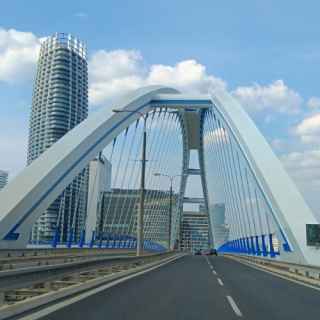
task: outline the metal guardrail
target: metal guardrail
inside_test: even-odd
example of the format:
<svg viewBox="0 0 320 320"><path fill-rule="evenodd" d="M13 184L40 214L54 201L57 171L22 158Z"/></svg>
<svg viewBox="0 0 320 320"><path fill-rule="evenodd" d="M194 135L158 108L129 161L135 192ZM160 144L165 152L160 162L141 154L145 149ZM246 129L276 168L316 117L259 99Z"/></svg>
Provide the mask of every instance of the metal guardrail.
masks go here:
<svg viewBox="0 0 320 320"><path fill-rule="evenodd" d="M161 256L164 254L151 254L140 257L118 256L96 257L88 260L76 261L58 264L50 265L32 266L34 267L21 268L13 270L0 271L0 290L13 289L27 287L37 283L52 280L71 273L88 270L115 263L120 264L125 264L134 261L141 261L151 259L155 257Z"/></svg>
<svg viewBox="0 0 320 320"><path fill-rule="evenodd" d="M299 276L294 278L297 280L307 282L313 285L320 286L320 266L307 265L285 262L261 257L257 257L244 255L224 254L224 256L230 257L235 259L253 264L264 267L272 268L274 272L282 273L282 275L295 276ZM307 280L311 280L311 282Z"/></svg>
<svg viewBox="0 0 320 320"><path fill-rule="evenodd" d="M47 256L66 255L73 254L92 255L104 252L125 252L123 251L130 252L134 252L136 249L120 249L98 248L82 248L75 247L71 248L37 248L15 249L0 249L0 259L12 258L35 257Z"/></svg>
<svg viewBox="0 0 320 320"><path fill-rule="evenodd" d="M121 262L117 259L112 259L103 265L97 265L93 268L82 270L81 269L73 270L73 272L62 275L54 280L38 282L30 287L13 290L0 290L0 320L14 319L18 316L29 314L34 311L59 302L87 291L100 287L114 280L121 279L125 280L127 276L134 274L139 274L145 270L151 270L165 264L180 258L184 255L173 252L166 253L149 255L150 256L121 258Z"/></svg>
<svg viewBox="0 0 320 320"><path fill-rule="evenodd" d="M5 254L0 252L0 271L44 265L48 265L71 262L78 260L87 260L99 257L127 256L135 255L135 251L129 250L110 250L106 249L88 250L84 249L84 250L73 249L63 250L58 249L56 253L55 250L49 251L35 251L31 250L27 251L21 250L15 252L11 252L9 257Z"/></svg>

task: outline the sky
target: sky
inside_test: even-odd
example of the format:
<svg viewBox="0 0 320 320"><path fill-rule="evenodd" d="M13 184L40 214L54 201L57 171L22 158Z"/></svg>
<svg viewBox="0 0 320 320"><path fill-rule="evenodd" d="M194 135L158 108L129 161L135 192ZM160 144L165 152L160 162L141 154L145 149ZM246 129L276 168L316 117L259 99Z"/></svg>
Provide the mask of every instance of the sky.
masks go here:
<svg viewBox="0 0 320 320"><path fill-rule="evenodd" d="M320 150L319 146L320 124L320 94L319 90L320 58L320 26L318 16L320 5L319 1L309 0L307 5L302 1L200 0L196 1L178 0L144 1L140 0L74 1L11 0L2 2L0 14L0 169L9 170L11 179L25 167L28 132L28 125L32 99L32 89L40 43L46 37L56 32L72 33L87 44L88 52L90 113L109 105L115 99L130 90L149 84L163 84L175 87L185 92L202 93L218 89L226 90L239 100L266 138L299 188L312 210L320 217L320 204L318 197L320 186Z"/></svg>

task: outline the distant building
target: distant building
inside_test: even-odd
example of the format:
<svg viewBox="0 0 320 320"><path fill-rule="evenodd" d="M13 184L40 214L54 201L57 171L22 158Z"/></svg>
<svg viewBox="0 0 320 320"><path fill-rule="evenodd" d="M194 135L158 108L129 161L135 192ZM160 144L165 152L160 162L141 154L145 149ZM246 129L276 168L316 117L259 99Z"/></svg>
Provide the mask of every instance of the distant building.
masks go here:
<svg viewBox="0 0 320 320"><path fill-rule="evenodd" d="M209 225L208 216L205 211L184 211L182 216L181 235L181 249L185 251L191 251L199 249L208 249L209 245Z"/></svg>
<svg viewBox="0 0 320 320"><path fill-rule="evenodd" d="M88 74L86 56L86 46L80 41L69 34L57 33L43 41L41 46L33 92L32 109L30 121L28 152L28 165L32 162L68 132L86 118L88 114ZM33 227L32 234L32 242L51 241L58 225L60 241L65 242L69 233L73 228L77 239L84 226L86 208L87 186L87 168L73 180L73 181L58 198L50 206L38 220Z"/></svg>
<svg viewBox="0 0 320 320"><path fill-rule="evenodd" d="M5 187L8 181L8 172L1 170L0 171L0 190Z"/></svg>
<svg viewBox="0 0 320 320"><path fill-rule="evenodd" d="M96 232L97 223L101 208L102 199L104 192L107 192L111 190L111 180L112 166L105 156L104 157L101 153L97 158L91 161L89 165L89 172L88 195L87 207L86 226L86 243L90 242L92 238L92 232Z"/></svg>
<svg viewBox="0 0 320 320"><path fill-rule="evenodd" d="M136 236L137 215L139 208L140 190L134 189L113 189L110 191L104 193L102 203L100 215L98 220L97 233L97 238L106 237L109 235L131 235ZM167 191L152 190L148 189L147 188L145 196L144 234L145 239L151 240L167 247L169 235L169 213L170 197ZM174 194L172 210L176 210L178 197Z"/></svg>
<svg viewBox="0 0 320 320"><path fill-rule="evenodd" d="M216 203L209 209L213 224L212 229L213 227L213 234L215 247L218 248L224 243L228 240L229 232L229 228L227 224L226 225L225 208L225 204L223 203Z"/></svg>

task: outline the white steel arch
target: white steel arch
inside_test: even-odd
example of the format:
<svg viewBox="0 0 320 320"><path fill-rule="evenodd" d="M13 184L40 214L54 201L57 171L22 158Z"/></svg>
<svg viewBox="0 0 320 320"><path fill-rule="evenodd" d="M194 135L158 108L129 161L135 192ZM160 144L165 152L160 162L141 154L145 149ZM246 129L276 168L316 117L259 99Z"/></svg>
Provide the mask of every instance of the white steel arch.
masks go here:
<svg viewBox="0 0 320 320"><path fill-rule="evenodd" d="M231 96L224 92L217 92L210 96L193 97L180 94L175 89L158 86L153 86L140 89L122 99L113 107L145 113L158 106L170 107L178 109L198 111L200 115L203 109L209 109L214 107L225 121L233 134L248 162L270 206L281 231L279 237L285 239L292 252L282 252L282 256L285 260L303 263L316 264L320 263L317 251L306 246L305 227L306 223L317 223L315 218L278 160L261 134L241 107ZM90 117L68 133L29 166L0 193L0 248L19 247L26 245L30 228L43 211L50 205L81 170L109 143L121 132L141 115L134 113L118 113L110 116L110 108ZM199 132L194 132L192 130L186 134L189 141L195 135L199 136ZM214 195L208 193L207 197L212 199Z"/></svg>
<svg viewBox="0 0 320 320"><path fill-rule="evenodd" d="M101 111L84 121L68 133L38 158L8 185L0 194L0 248L21 247L26 246L31 227L37 219L58 196L73 179L97 154L121 132L140 116L136 113L118 113L110 116L111 107ZM116 104L114 108L136 111L143 113L147 112L150 107L150 101L156 94L165 93L177 93L177 91L171 88L156 86L152 86L140 89L126 96Z"/></svg>
<svg viewBox="0 0 320 320"><path fill-rule="evenodd" d="M211 98L214 106L228 125L251 168L255 174L256 179L262 189L266 199L270 206L275 218L279 224L281 230L277 238L287 241L289 247L292 252L285 251L281 252L282 259L296 263L320 265L320 257L318 251L314 248L307 246L306 239L306 224L314 224L318 223L314 215L303 199L300 193L265 139L253 122L237 101L231 96L222 90L214 93Z"/></svg>

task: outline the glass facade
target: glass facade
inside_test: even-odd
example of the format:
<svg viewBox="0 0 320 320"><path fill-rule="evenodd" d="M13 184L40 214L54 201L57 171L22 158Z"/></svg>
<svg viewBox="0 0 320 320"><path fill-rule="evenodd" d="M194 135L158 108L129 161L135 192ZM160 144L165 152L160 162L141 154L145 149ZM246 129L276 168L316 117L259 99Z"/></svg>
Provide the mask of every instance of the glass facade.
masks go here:
<svg viewBox="0 0 320 320"><path fill-rule="evenodd" d="M33 94L32 108L30 120L28 152L28 165L53 144L87 117L88 113L88 76L86 56L86 48L82 42L68 34L58 33L44 40L41 46ZM60 241L65 242L70 231L74 230L77 239L85 221L87 189L87 169L85 169L66 189L60 197L55 201L51 205L35 224L32 231L32 241L51 241L57 227L59 227Z"/></svg>
<svg viewBox="0 0 320 320"><path fill-rule="evenodd" d="M136 236L136 225L137 215L139 208L140 191L136 189L113 189L112 191L103 193L102 207L98 221L97 230L98 230L97 237L105 237L109 235L125 235ZM144 226L144 238L167 246L169 232L169 213L170 197L168 192L156 190L146 190L145 203ZM173 195L173 203L172 212L176 211L177 205L177 195Z"/></svg>
<svg viewBox="0 0 320 320"><path fill-rule="evenodd" d="M191 251L200 249L203 250L208 249L209 245L209 224L208 217L207 213L199 211L200 212L192 211L184 211L182 216L181 237L181 249L185 251Z"/></svg>

